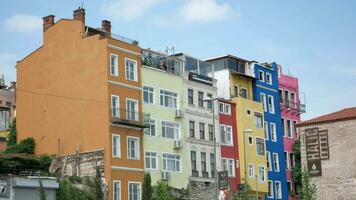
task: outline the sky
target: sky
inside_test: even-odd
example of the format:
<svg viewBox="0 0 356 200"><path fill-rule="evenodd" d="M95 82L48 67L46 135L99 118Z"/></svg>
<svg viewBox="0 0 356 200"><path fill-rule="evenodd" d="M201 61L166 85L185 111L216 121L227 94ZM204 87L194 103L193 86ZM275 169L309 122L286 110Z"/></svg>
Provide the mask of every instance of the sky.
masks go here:
<svg viewBox="0 0 356 200"><path fill-rule="evenodd" d="M131 0L105 0L101 1L93 0L1 0L0 5L0 73L5 75L7 83L16 80L16 62L37 48L42 44L42 17L51 14L56 15L56 21L62 18L72 18L72 11L82 5L86 10L86 24L93 27L100 27L102 19L112 21L112 32L130 38L138 40L141 47L164 51L168 48L174 47L175 53L184 52L192 56L203 59L229 54L244 58L261 62L276 62L282 66L285 73L299 78L300 91L305 98L307 112L302 115L302 119L307 119L348 107L356 106L356 11L356 1L350 0L301 0L297 1L277 0Z"/></svg>

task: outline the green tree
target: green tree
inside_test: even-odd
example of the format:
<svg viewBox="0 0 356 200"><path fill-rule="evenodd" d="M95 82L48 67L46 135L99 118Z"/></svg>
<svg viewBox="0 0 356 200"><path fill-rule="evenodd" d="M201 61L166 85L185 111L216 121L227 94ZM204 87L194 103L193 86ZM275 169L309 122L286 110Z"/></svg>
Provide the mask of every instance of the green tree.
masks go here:
<svg viewBox="0 0 356 200"><path fill-rule="evenodd" d="M173 200L173 198L169 190L169 188L167 184L165 182L159 181L155 187L154 188L154 198L152 199L157 200Z"/></svg>
<svg viewBox="0 0 356 200"><path fill-rule="evenodd" d="M44 190L43 184L41 180L39 180L39 194L40 200L46 200L46 196L45 189Z"/></svg>
<svg viewBox="0 0 356 200"><path fill-rule="evenodd" d="M14 118L12 123L8 137L7 146L11 146L16 145L17 130L16 127L16 118Z"/></svg>
<svg viewBox="0 0 356 200"><path fill-rule="evenodd" d="M302 183L302 174L301 165L301 161L300 144L301 146L300 140L298 140L294 143L293 148L293 153L295 161L295 165L292 168L292 180L295 185L300 186Z"/></svg>
<svg viewBox="0 0 356 200"><path fill-rule="evenodd" d="M247 182L240 185L242 186L240 187L238 192L233 194L233 195L232 199L235 200L246 200L247 198L247 194L250 192L251 188L250 186Z"/></svg>
<svg viewBox="0 0 356 200"><path fill-rule="evenodd" d="M152 200L152 190L151 181L151 177L149 173L146 173L144 177L143 188L142 196L142 200Z"/></svg>
<svg viewBox="0 0 356 200"><path fill-rule="evenodd" d="M316 188L315 184L310 183L310 177L309 173L305 167L302 173L302 186L299 198L301 199L299 200L315 200L316 198Z"/></svg>
<svg viewBox="0 0 356 200"><path fill-rule="evenodd" d="M98 167L96 170L96 176L94 182L95 180L95 194L96 200L103 200L103 198L104 194L103 196L102 186L101 173Z"/></svg>

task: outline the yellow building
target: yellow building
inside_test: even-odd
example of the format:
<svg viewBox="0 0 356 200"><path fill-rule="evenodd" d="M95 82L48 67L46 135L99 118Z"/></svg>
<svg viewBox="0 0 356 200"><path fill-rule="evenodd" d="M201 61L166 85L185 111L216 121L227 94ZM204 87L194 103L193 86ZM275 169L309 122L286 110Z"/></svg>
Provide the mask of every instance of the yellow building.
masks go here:
<svg viewBox="0 0 356 200"><path fill-rule="evenodd" d="M239 158L239 166L241 177L241 183L248 183L251 189L248 197L255 199L258 194L259 199L263 199L268 190L267 160L265 153L265 137L263 125L263 107L262 103L253 100L253 90L252 86L254 78L253 68L249 65L249 61L234 56L229 55L208 60L214 65L214 78L217 79L218 97L231 100L236 103L238 144Z"/></svg>

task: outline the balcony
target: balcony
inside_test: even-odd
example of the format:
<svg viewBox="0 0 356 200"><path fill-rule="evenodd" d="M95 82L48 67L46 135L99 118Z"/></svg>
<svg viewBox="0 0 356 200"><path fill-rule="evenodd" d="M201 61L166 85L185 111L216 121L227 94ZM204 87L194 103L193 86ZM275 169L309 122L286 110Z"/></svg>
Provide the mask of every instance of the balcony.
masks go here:
<svg viewBox="0 0 356 200"><path fill-rule="evenodd" d="M164 71L171 74L180 75L183 73L183 68L182 70L183 65L183 61L181 59L156 52L152 51L148 49L144 49L143 51L142 49L142 57L141 55L142 61L142 65L156 69Z"/></svg>
<svg viewBox="0 0 356 200"><path fill-rule="evenodd" d="M209 173L205 171L202 171L202 177L205 178L209 178Z"/></svg>
<svg viewBox="0 0 356 200"><path fill-rule="evenodd" d="M147 128L149 127L148 122L150 118L150 115L145 113L135 112L137 111L132 111L124 109L112 109L110 110L111 118L111 123L117 125L121 125L134 127L139 128Z"/></svg>
<svg viewBox="0 0 356 200"><path fill-rule="evenodd" d="M199 172L197 170L193 170L192 173L192 177L199 177Z"/></svg>
<svg viewBox="0 0 356 200"><path fill-rule="evenodd" d="M286 99L280 99L281 108L282 110L286 109L290 109L299 113L305 113L306 111L306 106L307 105L303 104L293 101Z"/></svg>

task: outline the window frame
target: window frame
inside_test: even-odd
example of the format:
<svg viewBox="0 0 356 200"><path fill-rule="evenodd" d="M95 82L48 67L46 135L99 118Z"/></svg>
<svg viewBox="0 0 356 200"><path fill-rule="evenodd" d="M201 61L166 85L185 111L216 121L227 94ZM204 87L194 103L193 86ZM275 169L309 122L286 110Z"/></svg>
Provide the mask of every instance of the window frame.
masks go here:
<svg viewBox="0 0 356 200"><path fill-rule="evenodd" d="M149 126L149 130L147 131L145 131L145 136L156 137L157 137L157 124L155 119L150 118L148 121ZM154 130L154 135L152 135L152 130ZM154 125L154 129L152 129L152 127L150 126ZM146 133L148 132L149 134ZM152 122L153 120L153 124Z"/></svg>
<svg viewBox="0 0 356 200"><path fill-rule="evenodd" d="M277 136L276 123L270 123L270 127L271 137L271 141L273 142L277 142L278 139ZM272 128L273 127L275 128ZM272 131L273 130L275 131Z"/></svg>
<svg viewBox="0 0 356 200"><path fill-rule="evenodd" d="M144 153L145 161L144 159L145 169L152 170L158 170L159 166L158 165L158 152L150 151L145 151ZM147 159L148 156L150 160L150 167L147 167L146 163ZM152 160L150 159L155 158L155 166L157 167L153 168L152 167ZM146 153L152 154L156 154L154 158L152 155L147 156Z"/></svg>
<svg viewBox="0 0 356 200"><path fill-rule="evenodd" d="M282 188L281 181L275 181L275 185L274 183L275 187L276 199L282 199ZM277 183L279 183L279 190L277 190ZM279 193L276 192L279 191Z"/></svg>
<svg viewBox="0 0 356 200"><path fill-rule="evenodd" d="M226 146L233 146L233 127L229 125L224 124L220 124L220 133L221 145ZM224 130L224 135L225 141L223 141L222 134L221 129L222 131L222 126ZM230 129L230 132L228 132L228 129ZM227 139L230 138L230 140Z"/></svg>
<svg viewBox="0 0 356 200"><path fill-rule="evenodd" d="M135 99L127 98L126 99L126 119L128 120L139 121L139 101ZM134 114L134 119L131 118L131 115L130 116L129 113L131 114L131 113L132 111L129 112L128 106L128 102L134 102L135 107Z"/></svg>
<svg viewBox="0 0 356 200"><path fill-rule="evenodd" d="M265 75L264 71L260 70L258 70L258 80L261 82L265 82Z"/></svg>
<svg viewBox="0 0 356 200"><path fill-rule="evenodd" d="M126 139L127 144L126 142L127 146L127 159L132 160L140 160L140 139L139 137L131 136L126 136L127 140ZM135 139L137 142L137 148L135 148L135 151L137 151L137 157L130 157L130 145L129 140L131 139Z"/></svg>
<svg viewBox="0 0 356 200"><path fill-rule="evenodd" d="M179 96L177 92L175 92L163 89L160 89L160 106L165 108L174 109L179 109ZM173 107L168 106L164 105L166 104L164 96L167 96L171 98L172 98L172 105ZM174 98L175 100L176 105L175 106L173 102ZM169 95L165 94L167 93L172 93ZM162 95L163 97L163 102L162 99ZM176 97L173 96L176 95ZM163 95L162 93L163 91Z"/></svg>
<svg viewBox="0 0 356 200"><path fill-rule="evenodd" d="M261 104L262 103L263 104L263 108L264 112L267 112L268 111L267 104L266 94L264 93L260 93Z"/></svg>
<svg viewBox="0 0 356 200"><path fill-rule="evenodd" d="M161 134L162 138L170 139L177 140L175 139L179 140L180 138L180 124L175 122L167 121L161 121ZM173 138L167 137L167 136L166 132L164 137L163 135L163 131L164 127L163 128L163 123L165 123L174 124L174 125L173 129L177 129L177 134L175 138L175 134ZM178 125L177 127L175 126ZM171 128L173 127L168 127ZM167 128L166 126L165 128Z"/></svg>
<svg viewBox="0 0 356 200"><path fill-rule="evenodd" d="M125 57L125 79L131 81L136 81L137 83L138 79L138 68L137 61L132 59L128 58ZM127 61L135 63L134 64L134 76L132 80L131 77L128 77L127 62Z"/></svg>
<svg viewBox="0 0 356 200"><path fill-rule="evenodd" d="M198 91L198 107L200 108L204 108L204 92L202 91Z"/></svg>
<svg viewBox="0 0 356 200"><path fill-rule="evenodd" d="M265 120L263 126L264 124L264 131L266 140L267 142L270 138L269 133L269 125L267 124L270 124L266 121Z"/></svg>
<svg viewBox="0 0 356 200"><path fill-rule="evenodd" d="M189 105L194 105L194 90L190 88L187 89L188 104ZM191 95L190 97L190 93L191 91Z"/></svg>
<svg viewBox="0 0 356 200"><path fill-rule="evenodd" d="M222 160L223 169L227 171L228 173L228 177L236 177L236 173L235 170L236 172L235 168L236 170L235 164L235 160L230 158L227 158L223 157ZM232 170L230 173L230 167L231 165L231 170Z"/></svg>
<svg viewBox="0 0 356 200"><path fill-rule="evenodd" d="M178 154L166 153L162 153L162 154L163 170L166 171L175 173L173 172L182 172L182 159L180 155ZM177 160L175 157L174 160L175 163L174 166L175 164L174 169L175 167L174 171L170 170L168 170L166 164L167 166L167 157L166 159L166 163L165 160L164 156L166 155L179 157L179 171L176 170L176 164Z"/></svg>
<svg viewBox="0 0 356 200"><path fill-rule="evenodd" d="M121 136L118 134L112 134L112 157L117 158L121 158ZM117 137L118 139L118 149L116 146L117 153L116 151L117 155L114 154L114 137Z"/></svg>
<svg viewBox="0 0 356 200"><path fill-rule="evenodd" d="M267 72L266 73L266 83L270 85L272 85L273 84L272 75L271 73Z"/></svg>
<svg viewBox="0 0 356 200"><path fill-rule="evenodd" d="M115 95L111 94L111 116L114 117L120 118L120 97L117 95ZM114 108L113 105L113 101L114 103L113 99L114 97L117 98L117 106ZM114 109L115 109L117 113L117 115L114 115Z"/></svg>
<svg viewBox="0 0 356 200"><path fill-rule="evenodd" d="M195 138L195 121L191 120L189 120L188 122L189 134L190 139L191 138ZM191 127L192 124L193 127Z"/></svg>
<svg viewBox="0 0 356 200"><path fill-rule="evenodd" d="M152 87L144 85L142 88L142 97L143 103L148 104L154 104L155 100L154 89L155 91L154 87ZM152 95L152 102L146 102L144 96L145 96L144 93L147 92L148 94L148 100L150 100L150 96ZM152 92L150 91L149 90L152 89ZM146 90L147 88L148 90Z"/></svg>
<svg viewBox="0 0 356 200"><path fill-rule="evenodd" d="M260 184L261 183L265 183L267 179L266 178L266 167L263 165L259 165L258 167L259 179ZM262 167L263 169L263 179L261 180L262 177L260 171Z"/></svg>
<svg viewBox="0 0 356 200"><path fill-rule="evenodd" d="M254 112L254 122L255 128L263 128L263 114L259 112ZM257 117L259 117L262 119L258 121L257 118ZM258 123L259 122L261 123Z"/></svg>
<svg viewBox="0 0 356 200"><path fill-rule="evenodd" d="M109 65L110 71L109 69L110 73L110 76L113 76L118 77L119 75L119 68L118 64L119 60L119 56L117 54L111 53L110 54L110 58ZM112 56L116 57L115 58L115 62L116 61L114 64L114 74L112 71Z"/></svg>
<svg viewBox="0 0 356 200"><path fill-rule="evenodd" d="M121 181L119 180L113 180L113 200L120 200L123 198L121 198L122 196L121 193L122 195L121 190L122 192ZM115 199L115 187L114 187L118 182L119 186L119 190L120 188L119 193L119 198L117 199Z"/></svg>
<svg viewBox="0 0 356 200"><path fill-rule="evenodd" d="M274 185L272 180L268 180L268 186L267 184L268 189L267 196L269 198L274 198ZM271 192L271 196L270 197L269 192Z"/></svg>
<svg viewBox="0 0 356 200"><path fill-rule="evenodd" d="M275 109L274 96L270 95L269 94L267 98L268 104L267 102L268 106L268 112L272 114L275 114ZM271 105L270 102L270 98L271 100Z"/></svg>
<svg viewBox="0 0 356 200"><path fill-rule="evenodd" d="M206 137L205 130L205 123L201 122L199 122L199 139L204 140L205 140L205 135ZM204 127L203 128L203 129L200 128Z"/></svg>
<svg viewBox="0 0 356 200"><path fill-rule="evenodd" d="M138 196L139 198L137 199L141 200L142 198L142 187L141 182L129 181L128 182L128 189L127 187L128 191L128 200L130 200L130 184L138 184L139 186Z"/></svg>
<svg viewBox="0 0 356 200"><path fill-rule="evenodd" d="M267 162L265 163L267 163L266 167L268 171L272 171L273 169L273 165L270 151L266 151L266 158L267 156L266 160Z"/></svg>
<svg viewBox="0 0 356 200"><path fill-rule="evenodd" d="M248 177L251 178L255 178L255 173L254 164L252 163L248 163L247 167L248 169ZM252 174L249 173L252 172ZM251 171L249 170L252 169Z"/></svg>
<svg viewBox="0 0 356 200"><path fill-rule="evenodd" d="M280 167L279 158L279 154L277 153L272 153L273 161L273 165L275 173L276 172L280 172Z"/></svg>
<svg viewBox="0 0 356 200"><path fill-rule="evenodd" d="M260 137L255 137L256 154L259 156L265 156L266 152L266 143L264 138ZM259 148L260 143L259 145L257 141L260 140L262 140L263 142L263 154L260 154L258 150Z"/></svg>

